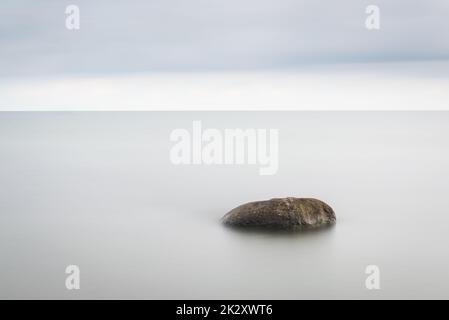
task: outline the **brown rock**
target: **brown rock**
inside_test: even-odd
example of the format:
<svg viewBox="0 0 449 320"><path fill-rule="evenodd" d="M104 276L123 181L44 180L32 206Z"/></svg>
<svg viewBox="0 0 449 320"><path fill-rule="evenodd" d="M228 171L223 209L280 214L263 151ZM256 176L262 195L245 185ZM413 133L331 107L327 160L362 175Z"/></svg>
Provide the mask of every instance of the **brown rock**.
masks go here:
<svg viewBox="0 0 449 320"><path fill-rule="evenodd" d="M319 227L336 223L336 217L332 208L328 205L320 200L309 198L299 198L289 197L287 198L277 198L265 201L260 201L244 204L232 210L222 218L223 223L230 226L245 227L257 227L271 229L281 229L290 230Z"/></svg>

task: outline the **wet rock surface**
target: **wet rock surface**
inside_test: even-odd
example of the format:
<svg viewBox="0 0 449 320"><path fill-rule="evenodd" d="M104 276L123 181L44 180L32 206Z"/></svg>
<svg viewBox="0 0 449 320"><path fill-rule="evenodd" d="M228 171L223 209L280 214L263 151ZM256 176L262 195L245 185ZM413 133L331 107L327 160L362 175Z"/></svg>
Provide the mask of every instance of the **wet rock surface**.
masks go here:
<svg viewBox="0 0 449 320"><path fill-rule="evenodd" d="M237 207L229 212L222 218L222 222L226 225L235 227L248 228L276 229L281 230L297 230L314 228L331 225L336 222L336 217L332 208L322 201L310 198L299 198L289 197L287 198L275 198L270 200L253 202L247 203Z"/></svg>

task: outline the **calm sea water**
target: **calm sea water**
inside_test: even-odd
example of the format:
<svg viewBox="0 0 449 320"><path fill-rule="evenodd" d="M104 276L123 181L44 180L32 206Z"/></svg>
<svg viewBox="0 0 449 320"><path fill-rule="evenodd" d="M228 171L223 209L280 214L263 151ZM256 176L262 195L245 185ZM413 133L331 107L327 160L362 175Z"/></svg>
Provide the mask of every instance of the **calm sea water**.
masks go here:
<svg viewBox="0 0 449 320"><path fill-rule="evenodd" d="M449 196L449 112L196 112L183 113L79 112L39 113L0 113L0 298L256 298L278 299L321 298L449 298ZM279 128L279 170L275 176L259 176L257 166L174 166L169 160L169 133L176 128L191 128L193 120L201 120L204 128ZM324 200L335 209L338 221L335 227L317 232L286 234L235 231L222 226L219 221L222 215L240 203L283 196L314 197ZM65 287L65 267L72 263L81 268L81 290L68 292ZM365 289L366 265L377 265L380 269L381 289L372 291Z"/></svg>

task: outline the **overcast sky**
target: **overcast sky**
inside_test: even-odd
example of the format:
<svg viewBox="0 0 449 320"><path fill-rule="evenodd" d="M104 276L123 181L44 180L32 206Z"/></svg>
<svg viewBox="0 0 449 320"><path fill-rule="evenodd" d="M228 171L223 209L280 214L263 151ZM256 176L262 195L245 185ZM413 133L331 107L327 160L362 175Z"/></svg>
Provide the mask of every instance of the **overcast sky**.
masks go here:
<svg viewBox="0 0 449 320"><path fill-rule="evenodd" d="M371 1L349 0L335 1L297 0L181 0L148 1L138 0L123 1L91 0L56 1L48 0L1 0L0 5L0 76L44 76L56 74L95 74L125 72L281 69L319 63L403 60L423 60L449 58L449 0L383 0ZM369 32L365 27L365 7L370 4L377 4L381 10L381 30ZM65 27L65 7L70 4L77 4L81 12L81 30L69 32Z"/></svg>

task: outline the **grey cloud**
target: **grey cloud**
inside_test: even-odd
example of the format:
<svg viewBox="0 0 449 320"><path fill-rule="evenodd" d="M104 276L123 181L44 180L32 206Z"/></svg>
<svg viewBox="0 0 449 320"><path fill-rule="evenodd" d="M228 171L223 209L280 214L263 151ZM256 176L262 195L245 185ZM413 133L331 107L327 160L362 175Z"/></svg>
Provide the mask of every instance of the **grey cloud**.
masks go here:
<svg viewBox="0 0 449 320"><path fill-rule="evenodd" d="M96 0L52 1L10 0L0 3L0 75L7 76L34 75L47 75L57 73L84 73L242 69L288 68L313 63L320 63L425 59L441 59L449 57L449 4L446 0L376 1L381 10L382 25L379 31L367 31L364 27L365 7L372 2L353 0L340 1L286 0L218 0L118 1ZM65 7L69 4L78 4L81 10L81 30L74 32L65 29Z"/></svg>

